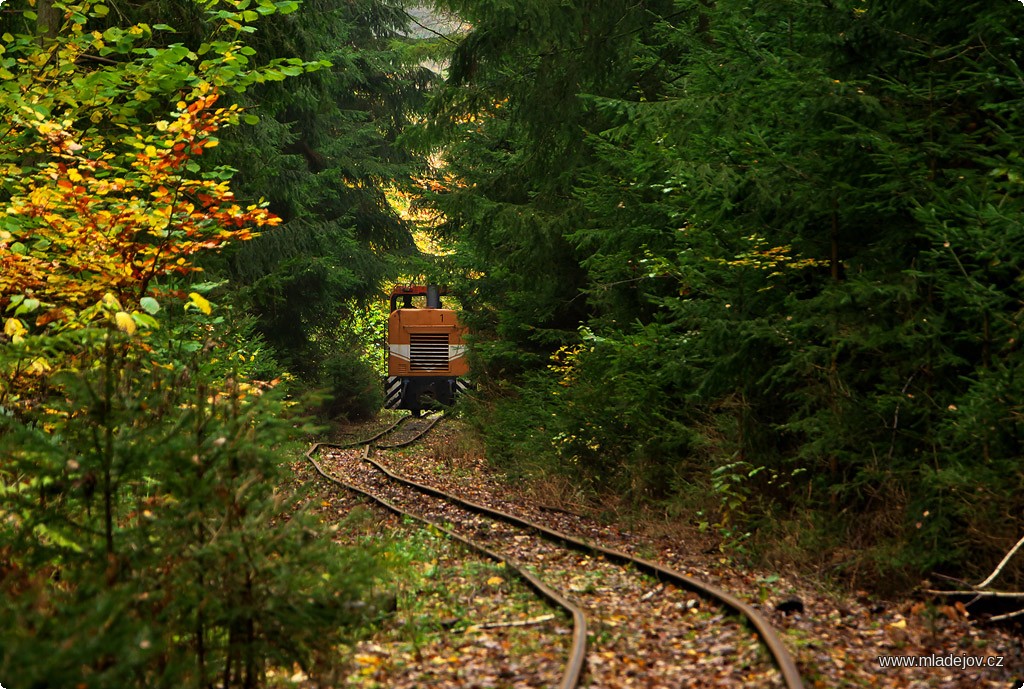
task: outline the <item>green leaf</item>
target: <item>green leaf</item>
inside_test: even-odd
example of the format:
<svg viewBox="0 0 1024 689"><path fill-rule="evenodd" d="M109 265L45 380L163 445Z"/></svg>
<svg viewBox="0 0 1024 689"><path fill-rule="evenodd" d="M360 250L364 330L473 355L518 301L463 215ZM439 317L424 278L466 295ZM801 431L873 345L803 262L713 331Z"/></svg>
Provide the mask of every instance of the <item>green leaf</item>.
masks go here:
<svg viewBox="0 0 1024 689"><path fill-rule="evenodd" d="M140 299L140 305L148 314L156 314L160 309L160 304L155 298L146 296Z"/></svg>
<svg viewBox="0 0 1024 689"><path fill-rule="evenodd" d="M192 290L199 293L207 293L226 284L226 281L210 281L208 282L198 283L191 286Z"/></svg>
<svg viewBox="0 0 1024 689"><path fill-rule="evenodd" d="M40 303L38 299L30 298L25 298L15 311L14 314L16 316L35 311L39 307Z"/></svg>
<svg viewBox="0 0 1024 689"><path fill-rule="evenodd" d="M131 317L135 324L139 326L151 329L159 329L159 323L152 315L136 312L134 312Z"/></svg>

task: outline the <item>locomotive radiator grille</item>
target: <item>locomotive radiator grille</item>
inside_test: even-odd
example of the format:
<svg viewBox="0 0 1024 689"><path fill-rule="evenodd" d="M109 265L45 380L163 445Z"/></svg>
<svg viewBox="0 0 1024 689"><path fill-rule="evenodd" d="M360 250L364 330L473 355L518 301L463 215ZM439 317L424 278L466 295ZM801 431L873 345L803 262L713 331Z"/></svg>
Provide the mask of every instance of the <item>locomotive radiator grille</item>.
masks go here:
<svg viewBox="0 0 1024 689"><path fill-rule="evenodd" d="M449 333L410 333L410 371L446 371L449 367Z"/></svg>

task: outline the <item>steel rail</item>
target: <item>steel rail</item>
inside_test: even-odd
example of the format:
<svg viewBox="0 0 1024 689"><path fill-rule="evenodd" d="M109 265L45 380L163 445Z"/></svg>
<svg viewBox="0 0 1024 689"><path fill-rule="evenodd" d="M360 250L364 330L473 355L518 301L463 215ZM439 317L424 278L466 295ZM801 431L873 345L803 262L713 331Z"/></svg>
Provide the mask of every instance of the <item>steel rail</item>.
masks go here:
<svg viewBox="0 0 1024 689"><path fill-rule="evenodd" d="M397 515L409 517L430 525L448 537L495 561L503 563L532 589L552 603L566 610L573 618L573 633L570 656L559 689L576 689L582 676L586 657L586 619L582 609L559 592L549 586L514 560L474 542L452 531L439 522L407 511L382 498L350 484L325 471L313 456L322 447L334 449L352 449L352 445L342 447L332 443L314 443L304 455L317 473L327 481L376 502ZM421 437L443 417L438 417L413 441ZM365 453L363 458L372 462ZM371 449L367 442L366 453ZM396 426L402 420L388 428Z"/></svg>
<svg viewBox="0 0 1024 689"><path fill-rule="evenodd" d="M393 431L398 427L411 419L418 418L408 414L401 417L378 432L370 437L342 444L330 444L334 449L347 449L370 444Z"/></svg>
<svg viewBox="0 0 1024 689"><path fill-rule="evenodd" d="M623 564L632 564L640 570L664 582L672 583L714 600L739 613L749 621L770 653L788 689L805 689L795 662L776 631L766 619L750 605L720 588L649 560L634 557L623 552L587 542L529 520L455 496L433 487L399 476L371 458L366 454L365 460L390 479L406 486L450 502L481 515L486 515L504 522L540 533L582 552L599 553L610 560Z"/></svg>
<svg viewBox="0 0 1024 689"><path fill-rule="evenodd" d="M410 445L420 439L442 420L447 417L442 413L435 418L431 419L427 426L416 433L412 438L395 443L384 445L375 445L379 449L396 449ZM373 440L379 439L384 434L382 433L374 437L370 442L364 443L368 449L373 445ZM404 417L407 418L419 418L423 419L428 417Z"/></svg>

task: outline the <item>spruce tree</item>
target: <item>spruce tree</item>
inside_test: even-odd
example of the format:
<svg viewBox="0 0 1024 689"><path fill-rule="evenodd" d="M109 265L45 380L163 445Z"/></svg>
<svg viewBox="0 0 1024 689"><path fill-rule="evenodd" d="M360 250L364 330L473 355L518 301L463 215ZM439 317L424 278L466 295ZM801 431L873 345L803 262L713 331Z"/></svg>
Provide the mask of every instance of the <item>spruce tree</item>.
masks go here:
<svg viewBox="0 0 1024 689"><path fill-rule="evenodd" d="M563 470L587 474L637 495L663 497L666 484L684 492L695 482L720 498L719 527L730 539L761 522L782 529L810 513L829 527L812 536L878 546L878 568L909 572L991 558L1012 541L1018 524L997 515L1019 512L1018 286L1021 95L1019 30L1024 16L1015 4L780 3L754 8L740 2L583 5L450 3L471 18L475 29L457 50L449 86L436 103L434 131L443 134L455 183L438 198L480 279L477 303L500 342L480 350L491 364L528 360L557 370L523 377L503 421L518 419L522 433L506 428L500 433L532 451L551 453ZM623 434L636 440L613 461L605 450Z"/></svg>

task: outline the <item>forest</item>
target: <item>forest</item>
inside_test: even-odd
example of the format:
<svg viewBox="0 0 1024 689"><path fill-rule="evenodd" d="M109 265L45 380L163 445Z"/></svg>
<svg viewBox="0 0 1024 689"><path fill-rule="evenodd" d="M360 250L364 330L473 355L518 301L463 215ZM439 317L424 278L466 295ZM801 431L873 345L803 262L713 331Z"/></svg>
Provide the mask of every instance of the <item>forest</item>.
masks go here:
<svg viewBox="0 0 1024 689"><path fill-rule="evenodd" d="M387 288L416 280L447 286L469 328L473 391L456 405L492 465L516 480L548 482L580 504L604 505L608 516L655 514L695 526L731 561L790 568L841 589L900 596L931 576L979 581L1017 544L1024 527L1024 277L1024 8L1015 0L980 2L657 0L437 0L431 4L391 0L8 0L0 6L0 607L0 680L16 687L262 687L267 663L314 668L328 650L369 623L357 602L375 596L382 570L373 549L332 545L286 487L290 461L334 423L372 418L382 405L381 341ZM1002 586L1021 591L1024 567L1016 558L1002 572ZM458 19L424 27L431 15Z"/></svg>

